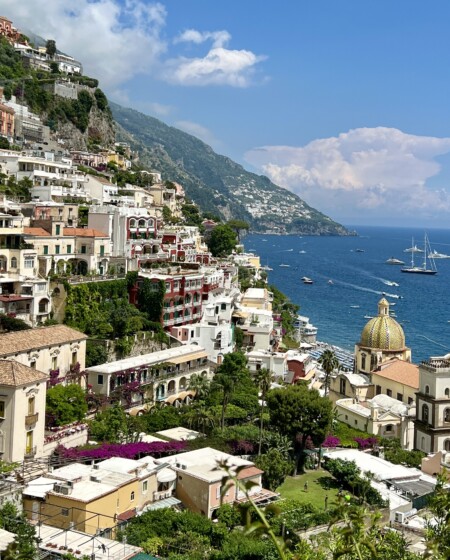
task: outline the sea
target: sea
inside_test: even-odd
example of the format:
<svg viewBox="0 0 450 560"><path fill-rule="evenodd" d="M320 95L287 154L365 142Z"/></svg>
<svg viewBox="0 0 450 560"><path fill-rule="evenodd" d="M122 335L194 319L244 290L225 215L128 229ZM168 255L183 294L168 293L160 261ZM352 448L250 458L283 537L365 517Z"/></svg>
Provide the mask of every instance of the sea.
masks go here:
<svg viewBox="0 0 450 560"><path fill-rule="evenodd" d="M359 342L361 331L371 316L377 316L377 304L383 296L391 303L390 311L404 329L407 345L411 348L413 362L417 363L433 356L441 356L450 352L450 259L435 259L438 272L435 276L401 273L401 266L385 264L387 259L394 257L410 265L412 254L403 252L414 244L423 249L425 232L433 250L450 255L450 229L422 229L356 226L347 227L359 234L354 237L316 237L292 235L285 236L252 234L245 236L243 243L246 251L255 251L260 257L262 266L269 266L268 281L276 286L300 307L299 314L307 316L319 330L317 339L353 352L355 343ZM415 253L415 264L423 264L423 254ZM311 278L314 284L304 284L301 279L305 276Z"/></svg>

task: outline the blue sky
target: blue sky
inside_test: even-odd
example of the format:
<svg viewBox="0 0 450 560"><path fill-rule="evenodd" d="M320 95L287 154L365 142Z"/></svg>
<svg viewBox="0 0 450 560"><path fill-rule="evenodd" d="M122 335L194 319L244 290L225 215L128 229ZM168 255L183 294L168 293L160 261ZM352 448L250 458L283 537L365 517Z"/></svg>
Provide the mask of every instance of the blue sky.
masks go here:
<svg viewBox="0 0 450 560"><path fill-rule="evenodd" d="M0 0L1 13L10 17L18 27L23 26L57 42L58 47L81 60L87 73L101 78L101 86L112 99L156 117L200 137L220 153L230 156L248 169L268 175L274 182L295 192L312 205L345 224L386 224L448 227L450 207L450 2L446 0L420 1L410 0L257 0L171 0L156 3L145 0L20 0Z"/></svg>

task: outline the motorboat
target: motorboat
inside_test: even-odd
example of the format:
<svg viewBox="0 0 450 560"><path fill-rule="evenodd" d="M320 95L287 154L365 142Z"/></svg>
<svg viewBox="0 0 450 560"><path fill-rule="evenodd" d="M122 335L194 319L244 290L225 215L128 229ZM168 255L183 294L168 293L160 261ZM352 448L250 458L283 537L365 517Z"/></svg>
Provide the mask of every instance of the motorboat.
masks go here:
<svg viewBox="0 0 450 560"><path fill-rule="evenodd" d="M373 319L373 316L367 315L365 315L364 318L367 319Z"/></svg>
<svg viewBox="0 0 450 560"><path fill-rule="evenodd" d="M400 285L397 282L393 281L386 280L384 281L383 282L383 283L389 286L393 286L397 287Z"/></svg>
<svg viewBox="0 0 450 560"><path fill-rule="evenodd" d="M450 255L445 255L447 254L440 253L435 250L433 250L432 252L431 250L430 256L434 259L450 259Z"/></svg>
<svg viewBox="0 0 450 560"><path fill-rule="evenodd" d="M301 250L300 249L299 254L306 254L306 251L305 250Z"/></svg>
<svg viewBox="0 0 450 560"><path fill-rule="evenodd" d="M302 279L303 283L308 284L313 284L313 280L307 277L302 277Z"/></svg>
<svg viewBox="0 0 450 560"><path fill-rule="evenodd" d="M422 253L425 251L421 249L416 245L414 243L414 239L412 239L412 245L411 247L404 250L405 253Z"/></svg>
<svg viewBox="0 0 450 560"><path fill-rule="evenodd" d="M278 266L283 267L290 267L290 265L288 264L283 264L283 263Z"/></svg>
<svg viewBox="0 0 450 560"><path fill-rule="evenodd" d="M333 280L329 279L331 280L328 280L328 284L330 285L334 285L334 284Z"/></svg>
<svg viewBox="0 0 450 560"><path fill-rule="evenodd" d="M351 308L357 309L361 307L358 305L350 305L350 309Z"/></svg>
<svg viewBox="0 0 450 560"><path fill-rule="evenodd" d="M397 265L404 265L405 263L405 262L399 259L393 258L395 257L389 257L391 258L387 259L386 264Z"/></svg>
<svg viewBox="0 0 450 560"><path fill-rule="evenodd" d="M356 249L355 252L357 252L362 253L366 251L363 249Z"/></svg>
<svg viewBox="0 0 450 560"><path fill-rule="evenodd" d="M268 271L273 271L273 267L272 269L269 265L263 265L265 266L261 266L261 270Z"/></svg>
<svg viewBox="0 0 450 560"><path fill-rule="evenodd" d="M425 233L424 244L424 251L420 251L424 253L424 257L422 266L416 266L414 260L414 252L411 253L411 265L400 270L404 273L409 273L427 275L433 275L437 274L437 269L434 260L433 256L431 254L431 250L428 238Z"/></svg>

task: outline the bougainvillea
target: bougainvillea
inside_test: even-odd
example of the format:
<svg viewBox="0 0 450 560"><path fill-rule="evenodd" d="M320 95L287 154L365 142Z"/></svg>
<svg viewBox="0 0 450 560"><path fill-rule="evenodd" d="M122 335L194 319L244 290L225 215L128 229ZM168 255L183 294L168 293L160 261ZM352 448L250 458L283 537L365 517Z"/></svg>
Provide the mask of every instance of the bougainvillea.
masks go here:
<svg viewBox="0 0 450 560"><path fill-rule="evenodd" d="M376 437L360 438L362 437L355 437L354 440L358 445L359 450L360 449L367 449L373 447L378 441Z"/></svg>
<svg viewBox="0 0 450 560"><path fill-rule="evenodd" d="M341 445L341 440L337 437L332 435L328 435L322 444L323 447L329 448L333 448L337 447Z"/></svg>
<svg viewBox="0 0 450 560"><path fill-rule="evenodd" d="M113 457L129 458L133 459L148 455L156 456L160 457L174 452L178 453L184 450L186 446L185 442L172 441L174 442L154 442L150 443L144 442L139 442L123 444L112 444L106 443L99 446L88 448L67 448L59 445L55 452L62 458L70 460L99 459L107 459Z"/></svg>

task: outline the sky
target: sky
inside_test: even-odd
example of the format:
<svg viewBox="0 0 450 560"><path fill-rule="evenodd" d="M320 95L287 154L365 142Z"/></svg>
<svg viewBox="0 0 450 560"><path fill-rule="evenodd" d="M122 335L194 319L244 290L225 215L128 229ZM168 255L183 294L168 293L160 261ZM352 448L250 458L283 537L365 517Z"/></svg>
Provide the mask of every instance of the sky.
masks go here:
<svg viewBox="0 0 450 560"><path fill-rule="evenodd" d="M249 170L264 175L303 198L309 204L348 226L362 224L431 227L450 227L450 2L446 0L235 0L165 0L0 0L0 13L12 19L14 24L56 41L58 48L83 62L85 73L100 79L100 86L112 100L143 112L194 135L211 145L216 152L229 156Z"/></svg>

